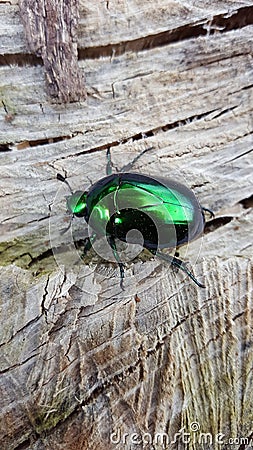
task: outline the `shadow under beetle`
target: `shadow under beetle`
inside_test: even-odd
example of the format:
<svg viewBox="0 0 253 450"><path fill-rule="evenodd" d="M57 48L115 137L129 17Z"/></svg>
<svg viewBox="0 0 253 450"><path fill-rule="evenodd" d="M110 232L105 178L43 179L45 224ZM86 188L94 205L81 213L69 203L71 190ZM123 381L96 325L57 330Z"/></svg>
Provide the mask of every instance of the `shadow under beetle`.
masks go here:
<svg viewBox="0 0 253 450"><path fill-rule="evenodd" d="M205 223L204 212L208 212L213 216L212 211L202 207L191 190L182 184L168 178L153 178L147 175L129 172L137 160L152 147L144 150L130 163L122 168L118 173L112 174L112 166L110 150L107 151L107 157L106 176L91 186L88 191L79 191L73 192L68 182L61 174L57 174L57 179L66 183L72 194L67 197L67 209L74 216L84 218L94 232L93 236L85 238L84 254L90 249L95 239L106 235L107 240L112 250L115 260L118 264L121 278L120 285L123 290L124 266L118 253L116 239L127 242L127 233L135 228L141 232L143 239L143 247L160 258L170 263L184 272L200 287L205 288L203 284L198 281L188 269L183 261L176 257L161 253L161 249L179 247L197 238L203 232Z"/></svg>

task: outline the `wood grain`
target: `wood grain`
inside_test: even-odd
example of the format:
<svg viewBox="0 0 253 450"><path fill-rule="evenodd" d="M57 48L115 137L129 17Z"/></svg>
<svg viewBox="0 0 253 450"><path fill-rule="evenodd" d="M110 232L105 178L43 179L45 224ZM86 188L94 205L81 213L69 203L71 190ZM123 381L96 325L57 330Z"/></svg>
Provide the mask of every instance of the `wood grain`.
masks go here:
<svg viewBox="0 0 253 450"><path fill-rule="evenodd" d="M81 3L78 36L79 53L89 48L90 58L79 57L79 68L86 77L87 101L64 105L51 103L45 91L43 67L27 59L22 28L16 4L0 4L0 30L6 16L5 38L0 40L0 94L3 105L0 116L0 221L1 225L0 312L0 397L1 401L0 440L2 450L95 449L163 449L162 439L169 450L250 449L252 445L252 311L252 91L253 81L252 58L252 25L233 21L253 2L170 2L171 9L166 8L166 2L109 2L93 6L91 2ZM145 254L126 265L125 292L120 289L117 267L91 251L82 264L72 238L82 238L86 232L84 221L77 219L72 222L72 230L63 235L59 232L69 224L65 201L68 189L55 179L58 172L66 175L73 189L85 189L105 174L106 152L110 146L115 170L130 162L146 148L152 148L135 163L133 171L178 179L193 189L202 204L215 212L215 217L209 224L203 237L180 250L180 254L198 279L205 282L207 289L199 289L186 277L160 261ZM221 16L228 29L193 36L192 26ZM179 27L184 27L184 38L166 42L150 44L153 35L176 32ZM143 49L136 51L136 40L142 40ZM110 52L118 42L118 55ZM229 17L233 28L229 32Z"/></svg>
<svg viewBox="0 0 253 450"><path fill-rule="evenodd" d="M79 0L72 0L67 2L47 0L43 2L35 0L19 0L19 8L25 31L29 51L42 58L45 70L47 90L50 97L56 101L61 103L74 102L84 100L86 96L86 92L84 86L84 80L80 74L77 62L77 54L76 33L79 14Z"/></svg>
<svg viewBox="0 0 253 450"><path fill-rule="evenodd" d="M149 47L156 41L156 37L169 41L178 32L177 40L181 40L186 32L188 37L200 34L204 35L222 31L224 27L233 29L252 23L252 0L221 0L209 2L205 0L181 2L175 1L160 0L156 3L149 0L141 1L137 0L125 1L112 0L108 1L104 0L96 4L91 0L79 0L80 8L80 16L78 28L78 50L85 50L90 56L106 52L107 47L112 57L121 42L123 49L128 49L132 42L134 46L138 45L137 40L141 41L144 46L148 43ZM17 0L10 0L6 2L0 2L0 54L4 55L23 53L27 53L23 26L18 9Z"/></svg>

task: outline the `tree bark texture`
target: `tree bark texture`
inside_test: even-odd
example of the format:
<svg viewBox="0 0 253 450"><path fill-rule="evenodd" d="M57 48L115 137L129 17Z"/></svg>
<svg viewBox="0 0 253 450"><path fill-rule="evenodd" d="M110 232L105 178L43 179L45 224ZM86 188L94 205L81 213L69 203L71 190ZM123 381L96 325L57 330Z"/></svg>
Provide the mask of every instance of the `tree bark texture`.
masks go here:
<svg viewBox="0 0 253 450"><path fill-rule="evenodd" d="M85 99L84 76L80 73L77 61L77 49L76 36L79 14L79 0L73 0L69 1L61 0L47 0L43 1L35 0L20 0L19 4L29 50L36 55L41 57L45 68L47 88L49 95L54 99L60 102L73 102Z"/></svg>
<svg viewBox="0 0 253 450"><path fill-rule="evenodd" d="M80 19L77 32L80 74L86 74L87 101L54 104L45 92L43 67L37 58L27 54L26 39L17 2L0 2L0 94L2 102L0 136L0 264L0 403L0 450L103 450L163 450L232 450L252 449L253 384L252 211L252 116L253 70L252 65L253 1L124 1L80 2ZM151 148L136 161L133 171L176 179L193 189L202 205L214 211L216 217L207 224L203 237L180 249L180 256L207 289L200 289L181 272L144 253L126 265L124 292L120 288L117 264L105 261L91 248L83 263L79 257L87 227L82 219L73 220L71 229L62 234L70 219L66 212L67 187L56 179L57 172L66 176L73 190L84 190L105 175L108 147L111 151L114 170L128 164L147 148ZM36 51L45 44L38 40Z"/></svg>

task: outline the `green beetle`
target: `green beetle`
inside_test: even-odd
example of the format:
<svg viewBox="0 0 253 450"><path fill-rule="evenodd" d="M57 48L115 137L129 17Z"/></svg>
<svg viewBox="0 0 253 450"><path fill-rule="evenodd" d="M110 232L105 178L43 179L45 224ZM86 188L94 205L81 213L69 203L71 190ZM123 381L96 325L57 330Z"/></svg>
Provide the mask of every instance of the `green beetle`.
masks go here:
<svg viewBox="0 0 253 450"><path fill-rule="evenodd" d="M209 211L213 216L213 213L200 205L193 192L184 185L171 179L163 178L156 178L146 175L122 171L113 175L109 150L108 152L107 176L92 185L88 191L77 191L67 198L67 209L74 216L84 218L94 232L91 238L86 238L84 253L90 249L95 239L106 236L108 242L113 252L115 259L119 266L121 278L121 285L123 289L124 267L117 250L116 239L126 242L129 231L135 229L141 232L143 239L143 247L159 257L184 271L199 287L206 287L197 280L180 259L163 253L159 250L166 248L173 249L181 246L199 237L204 230L205 220L204 212ZM70 187L65 178L57 174L58 179L66 183ZM133 162L149 149L142 152Z"/></svg>

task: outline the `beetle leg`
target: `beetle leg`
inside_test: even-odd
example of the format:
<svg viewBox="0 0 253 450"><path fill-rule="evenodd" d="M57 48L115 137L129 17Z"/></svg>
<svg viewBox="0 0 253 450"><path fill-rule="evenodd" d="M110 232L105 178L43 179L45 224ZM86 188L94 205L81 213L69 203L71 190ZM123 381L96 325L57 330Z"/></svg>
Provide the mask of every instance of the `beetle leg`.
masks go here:
<svg viewBox="0 0 253 450"><path fill-rule="evenodd" d="M212 210L209 209L201 206L202 212L204 216L205 213L209 213L211 219L215 217L215 215Z"/></svg>
<svg viewBox="0 0 253 450"><path fill-rule="evenodd" d="M156 252L156 255L160 258L170 263L174 266L180 269L184 272L200 287L205 288L205 285L204 285L197 280L194 276L187 268L183 261L175 257L166 254L166 255L161 252Z"/></svg>
<svg viewBox="0 0 253 450"><path fill-rule="evenodd" d="M72 195L73 193L73 191L71 187L66 178L66 177L63 176L59 173L58 172L56 177L57 179L58 180L66 184L68 187L71 193Z"/></svg>
<svg viewBox="0 0 253 450"><path fill-rule="evenodd" d="M84 240L84 246L82 254L82 257L85 256L92 246L92 244L95 240L96 239L96 235L94 232L94 235L93 233L91 237L87 236Z"/></svg>
<svg viewBox="0 0 253 450"><path fill-rule="evenodd" d="M120 260L120 259L116 246L115 239L113 236L109 235L108 237L107 235L108 242L113 252L114 257L116 261L118 264L120 271L120 286L123 291L124 289L123 285L124 273L124 265Z"/></svg>
<svg viewBox="0 0 253 450"><path fill-rule="evenodd" d="M122 167L119 171L120 172L124 172L131 171L131 170L136 162L147 152L155 148L153 147L149 147L145 149L138 155L129 163Z"/></svg>

